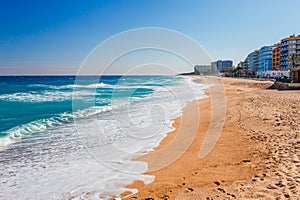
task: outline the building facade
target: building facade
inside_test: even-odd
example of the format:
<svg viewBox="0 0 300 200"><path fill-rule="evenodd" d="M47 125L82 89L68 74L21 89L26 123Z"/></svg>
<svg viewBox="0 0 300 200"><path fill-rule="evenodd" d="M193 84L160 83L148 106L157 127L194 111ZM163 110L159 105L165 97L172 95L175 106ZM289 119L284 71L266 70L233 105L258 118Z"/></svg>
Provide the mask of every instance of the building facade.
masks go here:
<svg viewBox="0 0 300 200"><path fill-rule="evenodd" d="M244 69L243 66L244 68L244 62L242 61L240 61L237 66L237 68Z"/></svg>
<svg viewBox="0 0 300 200"><path fill-rule="evenodd" d="M293 35L292 36L282 39L278 44L270 46L264 46L259 49L254 51L249 54L245 60L244 68L247 67L247 70L254 72L254 76L285 76L287 75L282 73L278 74L273 71L291 71L288 69L295 68L300 68L300 35L297 36ZM242 66L242 63L239 64Z"/></svg>
<svg viewBox="0 0 300 200"><path fill-rule="evenodd" d="M222 61L222 69L225 70L232 70L233 68L233 61L231 60L226 60Z"/></svg>
<svg viewBox="0 0 300 200"><path fill-rule="evenodd" d="M275 48L273 49L272 54L272 70L280 70L281 56L281 44L277 44Z"/></svg>
<svg viewBox="0 0 300 200"><path fill-rule="evenodd" d="M219 68L219 64L220 66L219 61L214 61L216 62L211 62L211 68L216 69L214 70L220 71Z"/></svg>
<svg viewBox="0 0 300 200"><path fill-rule="evenodd" d="M212 75L216 74L216 70L214 68L213 69L211 65L198 65L194 66L194 74L203 75Z"/></svg>
<svg viewBox="0 0 300 200"><path fill-rule="evenodd" d="M224 71L232 70L233 68L233 61L231 60L217 60L219 61L215 61L211 63L212 68L216 68L219 72Z"/></svg>
<svg viewBox="0 0 300 200"><path fill-rule="evenodd" d="M250 70L254 72L256 72L258 69L258 56L259 52L260 51L256 50L252 52L248 55L246 60L248 61L248 70Z"/></svg>
<svg viewBox="0 0 300 200"><path fill-rule="evenodd" d="M293 67L293 63L291 59L291 58L293 54L296 56L297 56L296 66L294 67L299 67L300 65L300 35L297 36L293 35L291 37L285 38L281 40L281 61L280 68L283 69L289 69Z"/></svg>
<svg viewBox="0 0 300 200"><path fill-rule="evenodd" d="M273 45L271 46L264 46L261 48L260 49L258 53L257 71L258 72L262 72L270 70L272 70L272 55L273 49L276 47Z"/></svg>
<svg viewBox="0 0 300 200"><path fill-rule="evenodd" d="M248 70L248 59L246 58L243 63L243 67L242 65L243 69L244 70Z"/></svg>
<svg viewBox="0 0 300 200"><path fill-rule="evenodd" d="M213 62L215 67L216 67L219 72L223 70L222 65L222 60L218 60L218 61Z"/></svg>

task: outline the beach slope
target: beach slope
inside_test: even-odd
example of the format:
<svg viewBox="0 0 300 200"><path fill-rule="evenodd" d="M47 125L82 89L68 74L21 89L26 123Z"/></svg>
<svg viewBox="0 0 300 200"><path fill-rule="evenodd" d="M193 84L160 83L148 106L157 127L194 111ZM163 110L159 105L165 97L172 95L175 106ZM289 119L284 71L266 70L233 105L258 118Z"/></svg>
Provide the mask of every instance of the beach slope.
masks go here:
<svg viewBox="0 0 300 200"><path fill-rule="evenodd" d="M221 80L225 89L226 109L225 122L219 139L208 155L203 157L199 156L200 150L215 119L216 112L213 108L215 104L212 93L217 97L220 90L208 90L207 93L209 97L189 104L184 108L182 116L174 120L175 130L169 134L155 151L137 158L137 160L145 161L150 165L147 174L155 176L155 182L145 185L141 182L137 181L127 187L132 188L138 188L138 193L127 197L127 199L221 199L264 199L287 198L297 199L300 195L300 158L300 132L299 128L300 108L300 91L288 91L266 90L273 83L266 81L258 81L239 79L226 79ZM166 166L163 160L168 160L167 156L174 158L174 148L169 148L181 140L190 144L178 158L174 159ZM197 123L196 135L191 134L190 126L194 127ZM195 105L199 110L200 116L195 120ZM202 77L203 81L208 82L212 77ZM163 165L156 165L162 161ZM163 154L157 154L160 150ZM151 166L161 166L156 168ZM189 137L185 140L184 136Z"/></svg>

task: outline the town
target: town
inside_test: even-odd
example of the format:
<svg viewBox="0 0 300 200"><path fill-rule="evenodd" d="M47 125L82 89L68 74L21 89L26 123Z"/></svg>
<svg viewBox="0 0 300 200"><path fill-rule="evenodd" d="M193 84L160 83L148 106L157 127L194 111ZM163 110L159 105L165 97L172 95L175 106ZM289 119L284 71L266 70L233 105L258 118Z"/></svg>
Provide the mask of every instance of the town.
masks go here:
<svg viewBox="0 0 300 200"><path fill-rule="evenodd" d="M291 36L283 39L279 42L277 44L264 46L258 49L253 51L248 54L244 61L240 61L235 67L232 60L218 60L211 63L211 65L198 65L194 67L194 74L201 74L206 75L211 73L209 72L217 72L219 75L227 77L269 78L271 78L285 82L289 83L291 82L296 83L300 83L300 36L291 35Z"/></svg>

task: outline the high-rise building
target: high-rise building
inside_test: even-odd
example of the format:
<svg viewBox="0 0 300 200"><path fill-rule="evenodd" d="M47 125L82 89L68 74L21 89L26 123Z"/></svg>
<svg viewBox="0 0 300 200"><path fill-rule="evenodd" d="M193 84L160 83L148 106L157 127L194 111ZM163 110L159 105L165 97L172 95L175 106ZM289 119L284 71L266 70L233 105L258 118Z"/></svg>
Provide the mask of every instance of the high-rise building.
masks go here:
<svg viewBox="0 0 300 200"><path fill-rule="evenodd" d="M212 68L216 68L219 72L223 71L232 70L233 68L233 61L231 60L217 60L219 61L215 61L211 63Z"/></svg>
<svg viewBox="0 0 300 200"><path fill-rule="evenodd" d="M248 61L248 70L250 70L256 72L258 69L258 56L259 52L260 51L256 50L252 52L247 56L246 60Z"/></svg>
<svg viewBox="0 0 300 200"><path fill-rule="evenodd" d="M274 45L270 46L265 46L261 47L259 51L258 52L257 72L264 72L270 70L272 70L272 52L275 47Z"/></svg>
<svg viewBox="0 0 300 200"><path fill-rule="evenodd" d="M248 70L248 59L246 58L243 63L243 70Z"/></svg>
<svg viewBox="0 0 300 200"><path fill-rule="evenodd" d="M222 63L222 70L232 70L233 68L233 61L231 60L223 60Z"/></svg>
<svg viewBox="0 0 300 200"><path fill-rule="evenodd" d="M289 69L293 67L293 62L291 59L292 55L294 54L297 58L296 66L294 67L299 67L300 65L300 35L297 36L293 35L291 37L285 38L281 40L281 61L280 68L283 69Z"/></svg>
<svg viewBox="0 0 300 200"><path fill-rule="evenodd" d="M243 69L244 65L244 62L242 61L240 61L237 66L237 68Z"/></svg>
<svg viewBox="0 0 300 200"><path fill-rule="evenodd" d="M194 66L194 74L205 75L210 75L215 74L216 70L213 69L212 66L208 65L198 65Z"/></svg>
<svg viewBox="0 0 300 200"><path fill-rule="evenodd" d="M214 62L216 66L218 71L222 71L223 70L222 65L222 60L219 60Z"/></svg>
<svg viewBox="0 0 300 200"><path fill-rule="evenodd" d="M272 54L272 70L280 70L281 56L281 44L279 44L281 43L277 44L275 48L273 49Z"/></svg>

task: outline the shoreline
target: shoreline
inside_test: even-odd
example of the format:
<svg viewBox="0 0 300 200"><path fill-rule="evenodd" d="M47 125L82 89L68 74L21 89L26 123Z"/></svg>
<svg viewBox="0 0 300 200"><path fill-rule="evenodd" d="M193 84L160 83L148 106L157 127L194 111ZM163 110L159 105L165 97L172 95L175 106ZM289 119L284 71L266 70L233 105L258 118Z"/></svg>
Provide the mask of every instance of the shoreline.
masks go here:
<svg viewBox="0 0 300 200"><path fill-rule="evenodd" d="M197 101L201 115L196 135L191 144L181 156L169 165L160 169L144 173L155 176L155 181L147 185L140 181L136 181L126 187L129 188L137 188L139 193L128 196L126 199L144 199L148 198L159 199L187 199L191 198L198 199L215 198L213 199L233 198L251 198L290 197L296 194L292 189L299 188L299 184L286 192L282 191L283 187L276 186L278 179L278 175L280 166L275 157L273 149L280 138L278 136L275 143L272 139L272 133L273 129L278 127L272 125L266 124L265 116L257 116L260 112L254 114L256 105L264 102L260 95L270 96L277 95L281 97L286 95L276 91L264 90L273 83L259 81L247 80L229 79L223 78L226 92L226 99L227 103L226 114L226 119L222 134L213 150L204 159L199 159L199 150L203 142L207 130L211 121L211 105L210 98L201 99ZM167 147L177 136L178 127L182 128L182 119L189 117L189 113L194 109L190 102L183 110L181 117L175 119L173 124L176 129L168 134L154 151L136 158L135 160L146 161L151 167L151 162L156 162L160 159L152 160L148 160L149 155ZM262 113L268 116L272 109L263 109L260 107ZM296 92L289 92L295 98L299 97ZM122 195L123 199L129 193ZM297 159L294 165L299 164ZM161 161L165 157L160 157Z"/></svg>

